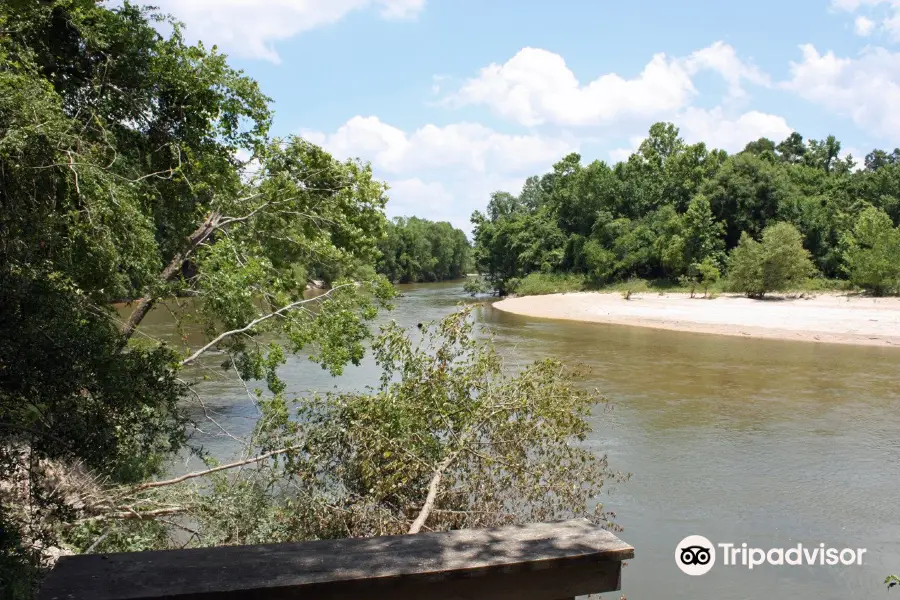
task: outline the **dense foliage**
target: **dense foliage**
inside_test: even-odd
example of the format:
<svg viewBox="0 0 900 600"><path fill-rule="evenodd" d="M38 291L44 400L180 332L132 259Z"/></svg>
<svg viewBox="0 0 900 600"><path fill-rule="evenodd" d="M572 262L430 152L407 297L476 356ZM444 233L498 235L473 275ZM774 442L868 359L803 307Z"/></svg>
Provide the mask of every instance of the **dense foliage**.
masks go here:
<svg viewBox="0 0 900 600"><path fill-rule="evenodd" d="M604 459L579 448L595 396L573 389L559 364L540 363L511 378L501 373L499 358L473 335L466 313L454 315L426 333L423 347L395 327L388 327L372 345L386 376L378 390L317 398L293 396L278 373L292 354L311 359L335 374L362 359L378 309L388 306L393 288L375 267L397 280L434 280L459 276L467 270L469 244L451 225L413 219L389 223L384 216L386 188L361 161L341 161L300 138L270 139L269 100L216 50L185 43L177 22L156 29L161 17L126 3L113 9L94 0L16 1L0 4L0 264L0 598L28 598L41 574L60 554L286 540L432 529L580 514L603 520L595 499L609 473ZM214 374L244 388L259 417L249 435L239 437L221 427L200 383ZM233 463L219 464L193 439L197 430L229 438L240 455ZM143 322L153 308L170 312L184 344L157 341ZM190 453L208 466L186 477L161 479L177 453ZM132 309L124 321L109 303L129 298ZM323 280L327 290L311 296L308 281Z"/></svg>
<svg viewBox="0 0 900 600"><path fill-rule="evenodd" d="M900 281L892 265L900 264L900 251L891 232L900 222L900 152L871 151L858 171L853 157L840 157L840 143L834 138L806 141L796 132L778 144L768 139L757 140L735 155L682 141L675 126L658 122L630 159L611 166L599 160L583 166L579 154L570 154L558 162L550 173L529 178L518 196L505 192L493 193L486 212L473 214L476 268L501 292L509 291L519 280L532 273L576 274L594 286L638 278L674 281L697 280L700 264L711 275L714 268L727 276L728 256L746 236L758 242L766 228L780 222L796 228L818 274L829 279L849 278L853 283L875 294L895 291Z"/></svg>
<svg viewBox="0 0 900 600"><path fill-rule="evenodd" d="M224 484L214 494L194 494L187 502L210 508L197 511L207 544L397 534L419 529L438 530L584 517L608 523L598 498L606 482L626 477L610 471L605 458L579 445L589 430L587 418L600 397L572 383L576 375L556 361L539 361L515 375L506 374L500 355L476 337L468 312L460 311L428 325L414 335L392 323L373 341L374 358L383 371L380 384L373 390L315 396L298 404L296 417L260 422L256 432L262 449L291 448L282 461L244 481L257 500L249 506ZM260 506L271 506L274 486L288 486L298 494L275 500L284 507L279 511L259 510Z"/></svg>
<svg viewBox="0 0 900 600"><path fill-rule="evenodd" d="M112 10L91 0L61 0L53 3L19 2L0 5L0 249L0 505L3 588L25 595L50 549L71 539L72 530L59 527L106 509L73 500L72 487L93 490L92 481L131 485L160 474L173 453L184 447L191 434L183 406L195 396L191 381L178 373L200 356L155 341L140 330L141 320L162 297L191 296L178 311L178 319L203 324L210 348L228 351L231 365L244 377L265 379L289 351L306 351L332 371L361 358L376 297L385 297L388 289L358 267L373 264L384 228L384 185L374 180L368 165L340 161L301 139L269 140L269 103L252 80L231 68L215 49L186 45L176 23L167 38L157 32L155 15L128 4ZM303 299L308 277L325 279L334 286L313 312ZM108 303L121 298L138 298L129 322L123 324ZM341 281L346 276L369 282L376 295L358 293L358 285ZM281 333L282 344L263 344L260 334ZM247 171L238 153L253 157L258 167Z"/></svg>
<svg viewBox="0 0 900 600"><path fill-rule="evenodd" d="M812 272L813 266L809 258L809 252L803 248L801 237L796 228L786 223L776 223L763 230L759 243L745 232L730 256L729 267L732 289L759 298L768 292L790 289L802 284Z"/></svg>
<svg viewBox="0 0 900 600"><path fill-rule="evenodd" d="M452 227L448 222L434 222L416 217L406 218L398 217L388 224L386 236L377 244L382 254L377 264L377 270L392 281L401 283L420 282L432 282L462 278L471 267L471 249L470 244L463 231Z"/></svg>

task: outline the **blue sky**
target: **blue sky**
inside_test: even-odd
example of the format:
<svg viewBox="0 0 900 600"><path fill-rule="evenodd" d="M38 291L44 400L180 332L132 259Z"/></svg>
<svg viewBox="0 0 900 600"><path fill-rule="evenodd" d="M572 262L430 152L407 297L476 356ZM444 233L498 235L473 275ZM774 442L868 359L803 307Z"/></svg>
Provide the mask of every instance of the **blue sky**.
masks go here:
<svg viewBox="0 0 900 600"><path fill-rule="evenodd" d="M391 185L388 213L447 220L469 232L471 211L484 208L493 190L517 192L527 175L542 173L566 153L578 150L585 160L621 161L634 149L654 121L673 121L687 140L735 151L762 135L779 141L793 131L818 139L834 133L858 160L874 147L900 147L900 0L794 0L743 2L720 0L541 0L157 0L153 3L185 22L187 37L218 45L274 99L275 135L302 134L340 157L358 157L371 162L378 176Z"/></svg>

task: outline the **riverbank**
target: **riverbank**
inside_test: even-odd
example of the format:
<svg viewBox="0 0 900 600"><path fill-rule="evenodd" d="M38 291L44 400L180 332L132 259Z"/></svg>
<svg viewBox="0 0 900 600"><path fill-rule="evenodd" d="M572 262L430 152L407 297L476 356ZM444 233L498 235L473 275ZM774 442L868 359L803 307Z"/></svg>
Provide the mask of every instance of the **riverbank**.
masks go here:
<svg viewBox="0 0 900 600"><path fill-rule="evenodd" d="M648 293L634 294L627 300L619 293L586 292L510 298L494 303L493 307L506 312L533 317L637 326L691 332L748 337L828 343L900 347L900 298L874 298L831 293L799 298L776 298L757 300L735 295L724 295L714 299L690 298L688 294L670 293Z"/></svg>

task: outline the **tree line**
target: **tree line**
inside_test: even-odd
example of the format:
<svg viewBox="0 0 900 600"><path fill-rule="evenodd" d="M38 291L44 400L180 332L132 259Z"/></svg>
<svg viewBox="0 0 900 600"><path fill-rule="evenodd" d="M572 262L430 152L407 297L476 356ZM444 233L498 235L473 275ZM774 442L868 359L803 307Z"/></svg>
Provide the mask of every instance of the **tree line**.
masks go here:
<svg viewBox="0 0 900 600"><path fill-rule="evenodd" d="M612 165L598 160L584 166L578 153L567 154L547 174L529 177L518 195L500 191L491 195L486 212L473 213L476 267L501 294L511 290L529 273L579 274L587 284L601 285L633 278L673 281L698 280L725 274L732 289L754 295L798 285L807 277L838 279L875 294L900 292L900 151L873 150L859 167L852 156L841 157L841 143L831 135L824 140L806 140L796 131L779 143L762 137L735 154L683 142L675 125L657 122L637 150L625 161Z"/></svg>
<svg viewBox="0 0 900 600"><path fill-rule="evenodd" d="M399 217L388 223L386 233L378 244L381 255L376 265L377 271L392 281L401 283L442 281L461 278L472 268L471 245L463 231L453 227L449 222L435 222L415 217L405 218Z"/></svg>
<svg viewBox="0 0 900 600"><path fill-rule="evenodd" d="M561 364L545 360L509 376L498 354L476 337L468 313L456 313L411 335L394 325L373 332L372 320L390 307L394 289L376 267L397 280L452 278L466 268L467 243L450 225L411 219L388 224L384 211L388 190L364 161L339 160L305 139L271 137L271 105L255 81L236 69L214 48L186 43L178 22L127 2L113 7L95 0L10 0L0 4L0 356L0 598L27 599L58 555L363 536L581 517L607 522L597 499L610 471L604 459L573 442L585 437L594 396L579 389ZM293 368L323 368L335 375L371 352L384 375L373 389L313 396L290 389L281 374L290 358ZM231 381L259 417L245 436L222 427L204 380ZM180 336L160 341L144 321L151 310L170 317ZM171 461L186 454L200 458L206 468L170 478ZM236 457L212 457L202 442L212 436L231 444ZM309 279L324 279L328 290L313 299L304 293ZM121 297L134 299L122 316L110 304Z"/></svg>

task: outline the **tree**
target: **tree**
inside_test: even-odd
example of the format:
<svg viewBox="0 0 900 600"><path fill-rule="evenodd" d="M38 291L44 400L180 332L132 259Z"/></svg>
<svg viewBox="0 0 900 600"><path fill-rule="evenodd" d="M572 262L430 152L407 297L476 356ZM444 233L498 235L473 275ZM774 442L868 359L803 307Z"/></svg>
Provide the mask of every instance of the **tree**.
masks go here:
<svg viewBox="0 0 900 600"><path fill-rule="evenodd" d="M680 278L710 257L720 270L724 267L726 253L737 246L744 231L756 240L769 225L783 221L798 228L816 266L827 278L845 278L843 237L851 230L860 212L869 205L883 210L897 227L900 221L900 150L870 152L866 170L857 171L852 156L840 158L841 144L834 136L808 142L796 131L777 145L765 138L749 142L743 151L731 156L720 150L709 151L704 143L686 145L673 124L656 123L633 155L611 167L598 161L582 167L577 153L564 157L549 174L529 177L520 197L496 192L489 205L490 220L478 220L473 248L479 265L496 283L526 276L533 271L572 273L605 283L634 277L668 279Z"/></svg>
<svg viewBox="0 0 900 600"><path fill-rule="evenodd" d="M468 311L460 311L424 328L423 340L415 343L408 333L395 325L388 326L373 346L374 355L383 371L382 384L370 394L334 394L302 405L296 423L305 450L294 460L289 459L287 472L299 472L298 485L312 494L332 490L324 511L352 536L420 531L424 525L433 530L552 520L582 516L605 522L601 507L590 506L607 480L619 477L608 469L605 459L577 445L589 430L587 418L598 398L573 385L558 361L538 361L515 376L505 375L497 352L474 337Z"/></svg>
<svg viewBox="0 0 900 600"><path fill-rule="evenodd" d="M534 271L552 272L562 264L565 256L566 236L559 228L551 215L549 206L545 205L533 213L515 211L508 214L494 213L497 219L489 219L476 210L472 217L476 247L474 254L475 266L502 295L506 293L509 281Z"/></svg>
<svg viewBox="0 0 900 600"><path fill-rule="evenodd" d="M875 149L864 157L864 166L867 171L876 171L885 166L896 163L897 156L900 156L900 149L895 149L893 153L889 154L881 149Z"/></svg>
<svg viewBox="0 0 900 600"><path fill-rule="evenodd" d="M102 480L113 486L138 486L162 473L172 456L189 444L186 406L205 407L186 368L216 348L226 367L246 379L264 380L276 398L284 391L276 372L289 352L303 352L334 373L361 360L370 321L392 292L371 270L384 227L385 185L375 180L367 164L339 161L303 139L269 140L269 103L252 80L230 67L219 52L185 44L177 23L164 38L153 25L162 18L128 4L113 9L89 0L0 5L0 57L0 232L0 442L2 566L23 594L61 542L85 550L103 537L112 549L127 539L157 542L167 529L154 518L170 510L151 501L137 507L118 497L115 504L85 503L77 491L98 491ZM174 347L158 342L141 329L146 314L165 301L178 319L202 323L207 337L201 348ZM308 278L325 278L332 288L316 300L303 297ZM122 324L109 302L130 298L135 309ZM259 168L234 158L239 151L249 153ZM279 413L277 400L260 408ZM132 523L124 514L147 517Z"/></svg>
<svg viewBox="0 0 900 600"><path fill-rule="evenodd" d="M719 281L721 274L713 259L707 258L701 263L692 263L689 267L686 274L679 278L679 284L690 288L690 297L694 298L695 291L697 286L702 286L704 290L704 297L709 297L709 287Z"/></svg>
<svg viewBox="0 0 900 600"><path fill-rule="evenodd" d="M99 492L108 503L163 504L173 513L190 515L192 530L203 533L192 539L192 545L238 544L409 533L584 517L614 528L596 500L608 481L624 481L628 476L611 471L605 458L580 445L590 430L588 416L601 398L577 385L577 375L553 360L539 361L510 376L502 367L502 360L490 344L476 338L468 310L423 326L420 340L391 322L373 342L373 353L383 375L377 389L302 398L294 413L277 395L258 399L268 418L258 419L252 440L260 453L252 458L164 480ZM128 517L107 513L85 515L78 525L78 533L90 541L109 523L128 522ZM235 468L249 464L258 465L234 477ZM150 547L164 546L165 539L149 543Z"/></svg>
<svg viewBox="0 0 900 600"><path fill-rule="evenodd" d="M696 268L699 278L700 283L704 289L704 297L709 297L709 287L718 282L721 276L720 270L715 262L711 258L707 257Z"/></svg>
<svg viewBox="0 0 900 600"><path fill-rule="evenodd" d="M407 218L398 217L388 224L386 235L377 243L381 253L376 266L377 271L392 281L403 283L440 281L459 278L465 275L471 266L471 246L463 231L452 227L448 222L434 222L415 217Z"/></svg>
<svg viewBox="0 0 900 600"><path fill-rule="evenodd" d="M776 147L775 143L767 138L759 138L758 140L750 142L744 148L743 152L753 154L773 160L775 159L776 151Z"/></svg>
<svg viewBox="0 0 900 600"><path fill-rule="evenodd" d="M807 250L803 248L802 239L796 228L787 223L776 223L764 229L760 243L744 232L737 247L732 251L729 262L729 281L733 290L746 293L750 297L761 298L768 292L786 290L799 285L815 271Z"/></svg>
<svg viewBox="0 0 900 600"><path fill-rule="evenodd" d="M777 145L776 150L781 160L784 162L792 164L803 163L807 149L802 135L797 132L792 132L787 138Z"/></svg>
<svg viewBox="0 0 900 600"><path fill-rule="evenodd" d="M805 160L808 165L821 169L828 173L836 166L839 161L839 157L841 148L841 143L833 135L829 135L825 140L809 140L807 152L805 154Z"/></svg>
<svg viewBox="0 0 900 600"><path fill-rule="evenodd" d="M684 253L684 259L687 264L701 263L709 259L715 262L720 262L725 249L723 237L725 228L723 224L715 219L708 199L702 195L698 195L692 200L687 209L682 220L683 232L682 234L685 240Z"/></svg>
<svg viewBox="0 0 900 600"><path fill-rule="evenodd" d="M870 207L861 212L852 231L845 235L843 242L845 247L844 255L845 269L852 283L878 296L900 289L900 228L895 228L885 212L874 207Z"/></svg>
<svg viewBox="0 0 900 600"><path fill-rule="evenodd" d="M491 290L490 285L484 278L480 276L468 277L464 283L463 288L466 293L470 294L473 298L479 294L488 294Z"/></svg>
<svg viewBox="0 0 900 600"><path fill-rule="evenodd" d="M715 218L725 224L725 243L727 248L734 248L743 231L757 237L769 223L775 221L780 209L795 193L782 165L774 164L749 153L741 153L728 159L713 177L705 182L702 192L708 199Z"/></svg>

